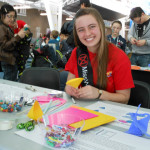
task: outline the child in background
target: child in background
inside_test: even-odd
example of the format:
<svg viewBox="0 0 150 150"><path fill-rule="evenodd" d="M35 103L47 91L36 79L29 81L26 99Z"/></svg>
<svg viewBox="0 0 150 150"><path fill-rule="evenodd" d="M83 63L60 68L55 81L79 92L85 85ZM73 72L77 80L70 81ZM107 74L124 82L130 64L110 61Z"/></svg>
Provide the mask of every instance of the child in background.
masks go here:
<svg viewBox="0 0 150 150"><path fill-rule="evenodd" d="M16 62L18 66L18 72L19 70L18 77L19 79L22 74L25 68L25 66L26 62L29 57L30 48L30 44L32 37L33 34L30 31L29 27L25 22L21 20L16 20L18 21L14 22L14 27L13 25L14 33L15 34L17 34L23 27L26 32L26 33L25 37L16 45L17 52L17 55Z"/></svg>
<svg viewBox="0 0 150 150"><path fill-rule="evenodd" d="M111 34L107 36L107 40L108 40L112 43L114 44L125 52L126 46L126 40L120 35L119 34L120 31L122 27L122 23L118 20L117 20L113 22L111 27L112 31L112 34Z"/></svg>
<svg viewBox="0 0 150 150"><path fill-rule="evenodd" d="M55 51L56 54L56 50L57 50L61 49L59 47L59 42L60 41L56 40L59 35L59 32L57 30L53 30L50 34L50 39L48 43L48 45L53 47Z"/></svg>

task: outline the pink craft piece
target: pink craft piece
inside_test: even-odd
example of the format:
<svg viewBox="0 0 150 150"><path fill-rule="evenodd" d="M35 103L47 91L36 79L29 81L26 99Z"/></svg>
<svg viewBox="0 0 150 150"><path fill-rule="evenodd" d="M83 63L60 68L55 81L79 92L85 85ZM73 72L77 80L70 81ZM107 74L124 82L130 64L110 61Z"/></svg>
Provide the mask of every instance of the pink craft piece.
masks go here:
<svg viewBox="0 0 150 150"><path fill-rule="evenodd" d="M57 105L61 105L67 102L65 101L67 100L60 98L54 98L47 96L37 96L32 98L35 99L39 102L39 104L43 105L41 104L50 103L48 102L52 99L53 101L57 101L56 100L61 102L61 103Z"/></svg>
<svg viewBox="0 0 150 150"><path fill-rule="evenodd" d="M82 119L85 120L96 117L99 115L95 115L95 114L84 111L77 108L71 107L70 107L66 109L56 113L49 116L48 115L49 120L49 124L50 126L55 125L59 125L64 124L68 125L73 123L81 121Z"/></svg>

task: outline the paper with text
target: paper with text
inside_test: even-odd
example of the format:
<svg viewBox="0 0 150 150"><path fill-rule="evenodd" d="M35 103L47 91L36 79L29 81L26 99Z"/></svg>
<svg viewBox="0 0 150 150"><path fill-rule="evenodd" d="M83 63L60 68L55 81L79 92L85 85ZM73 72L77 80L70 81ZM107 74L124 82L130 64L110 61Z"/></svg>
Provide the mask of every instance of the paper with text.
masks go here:
<svg viewBox="0 0 150 150"><path fill-rule="evenodd" d="M133 136L135 135L126 134L120 131L116 131L116 130L104 127L101 126L95 130L91 130L81 133L81 134L72 146L67 149L72 150L140 150L144 149L145 150L149 150L150 146L150 139L146 139L141 137ZM44 137L44 135L39 127L40 126L36 126L34 130L30 132L26 132L25 130L14 132L18 135L25 138L33 141L46 147L48 147L50 148L46 143ZM53 148L51 147L51 149L55 149L57 148Z"/></svg>

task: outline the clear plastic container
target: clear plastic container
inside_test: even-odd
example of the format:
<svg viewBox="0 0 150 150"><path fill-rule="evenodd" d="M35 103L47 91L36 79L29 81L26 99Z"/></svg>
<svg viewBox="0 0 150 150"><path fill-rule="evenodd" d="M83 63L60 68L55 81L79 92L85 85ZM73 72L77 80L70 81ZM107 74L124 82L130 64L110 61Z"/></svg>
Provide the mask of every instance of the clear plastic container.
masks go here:
<svg viewBox="0 0 150 150"><path fill-rule="evenodd" d="M53 115L46 116L48 115L44 115L44 117L38 119L38 124L41 129L41 130L43 133L43 138L45 138L45 142L52 148L54 149L57 148L65 148L71 146L75 142L77 141L77 137L79 136L81 132L85 122L81 117L64 113L62 114ZM78 127L76 128L71 127L70 124L78 122Z"/></svg>
<svg viewBox="0 0 150 150"><path fill-rule="evenodd" d="M0 90L0 130L6 130L10 129L16 125L17 120L22 119L26 117L26 115L27 114L23 113L26 109L29 109L29 107L24 107L24 102L28 99L28 95L26 93L22 93L18 91L19 92L13 92L8 90L7 92L2 90Z"/></svg>

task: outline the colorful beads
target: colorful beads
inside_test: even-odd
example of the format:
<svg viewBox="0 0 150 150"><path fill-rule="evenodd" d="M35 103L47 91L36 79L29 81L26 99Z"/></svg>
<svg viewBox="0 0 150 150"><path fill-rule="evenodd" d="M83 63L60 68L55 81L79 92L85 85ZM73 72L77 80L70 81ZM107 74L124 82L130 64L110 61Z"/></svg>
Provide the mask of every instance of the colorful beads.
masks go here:
<svg viewBox="0 0 150 150"><path fill-rule="evenodd" d="M52 147L58 147L56 148L64 147L62 148L67 147L73 144L75 140L74 138L75 128L73 128L67 125L64 126L63 124L63 126L53 125L47 132L45 136L46 142L46 143Z"/></svg>
<svg viewBox="0 0 150 150"><path fill-rule="evenodd" d="M19 111L22 109L22 104L19 104L19 102L8 102L1 100L0 101L0 111L4 112L8 112Z"/></svg>

